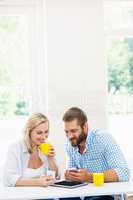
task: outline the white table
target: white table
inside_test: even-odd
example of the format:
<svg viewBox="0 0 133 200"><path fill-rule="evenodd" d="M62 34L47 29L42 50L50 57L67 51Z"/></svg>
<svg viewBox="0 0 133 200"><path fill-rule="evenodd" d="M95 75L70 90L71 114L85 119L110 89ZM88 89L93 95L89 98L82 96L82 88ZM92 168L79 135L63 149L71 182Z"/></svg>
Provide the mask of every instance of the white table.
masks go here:
<svg viewBox="0 0 133 200"><path fill-rule="evenodd" d="M85 186L79 187L74 189L70 189L55 187L50 186L46 188L40 187L0 187L0 200L15 200L34 199L42 199L70 197L81 197L85 196L108 195L116 195L123 194L129 192L129 193L133 192L133 182L122 182L120 183L103 183L105 184L101 187L96 187L92 185L94 184L89 184Z"/></svg>

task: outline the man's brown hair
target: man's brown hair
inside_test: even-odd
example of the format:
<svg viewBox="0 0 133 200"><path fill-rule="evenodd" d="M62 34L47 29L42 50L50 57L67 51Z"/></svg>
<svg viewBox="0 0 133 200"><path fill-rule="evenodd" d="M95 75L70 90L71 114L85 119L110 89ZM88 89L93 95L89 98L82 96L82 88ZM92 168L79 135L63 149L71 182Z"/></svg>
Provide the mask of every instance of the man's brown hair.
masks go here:
<svg viewBox="0 0 133 200"><path fill-rule="evenodd" d="M79 108L77 107L73 107L69 109L64 113L63 117L63 121L66 122L70 122L76 119L79 125L83 128L83 127L87 121L87 116L85 112Z"/></svg>

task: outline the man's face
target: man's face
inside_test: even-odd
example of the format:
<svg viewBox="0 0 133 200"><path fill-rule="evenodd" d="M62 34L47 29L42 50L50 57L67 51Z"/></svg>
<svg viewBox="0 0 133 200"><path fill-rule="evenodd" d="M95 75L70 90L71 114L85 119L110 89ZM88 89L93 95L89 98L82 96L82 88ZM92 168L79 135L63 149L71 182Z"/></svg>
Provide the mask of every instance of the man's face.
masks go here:
<svg viewBox="0 0 133 200"><path fill-rule="evenodd" d="M79 145L82 142L86 140L87 134L87 125L86 123L82 129L80 125L79 126L77 121L76 119L70 122L64 122L64 130L66 134L66 136L71 144L71 145L75 147Z"/></svg>

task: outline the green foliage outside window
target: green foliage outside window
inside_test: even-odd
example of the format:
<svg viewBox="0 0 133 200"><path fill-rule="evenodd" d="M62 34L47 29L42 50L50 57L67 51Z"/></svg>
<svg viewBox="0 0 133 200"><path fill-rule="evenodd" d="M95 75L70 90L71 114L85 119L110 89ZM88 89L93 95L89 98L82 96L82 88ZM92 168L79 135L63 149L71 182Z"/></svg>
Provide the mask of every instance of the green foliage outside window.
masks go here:
<svg viewBox="0 0 133 200"><path fill-rule="evenodd" d="M23 34L25 25L21 17L22 16L2 16L1 14L0 19L0 47L1 45L0 54L0 119L8 119L18 117L22 117L26 115L28 115L28 102L27 97L25 93L25 77L27 73L27 71L25 72L26 60L24 52L25 52L25 33Z"/></svg>
<svg viewBox="0 0 133 200"><path fill-rule="evenodd" d="M108 66L108 91L113 93L114 94L123 92L123 91L130 95L131 94L133 94L133 39L129 39L127 38L122 41L116 41L112 42L112 46L108 52L108 62L107 60Z"/></svg>
<svg viewBox="0 0 133 200"><path fill-rule="evenodd" d="M111 42L111 48L108 49L107 61L108 67L108 82L109 102L109 113L112 114L132 114L133 112L133 96L132 98L133 92L133 38L125 38L121 40L121 38L113 39Z"/></svg>

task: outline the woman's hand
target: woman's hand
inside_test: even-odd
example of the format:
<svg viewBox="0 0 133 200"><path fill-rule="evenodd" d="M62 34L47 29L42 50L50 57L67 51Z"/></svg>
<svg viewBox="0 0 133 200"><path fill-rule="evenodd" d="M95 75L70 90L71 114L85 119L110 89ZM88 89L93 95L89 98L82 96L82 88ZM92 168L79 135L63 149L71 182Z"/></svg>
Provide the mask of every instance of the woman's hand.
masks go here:
<svg viewBox="0 0 133 200"><path fill-rule="evenodd" d="M46 187L53 184L55 180L54 180L52 176L48 176L44 175L40 177L39 180L40 186L42 186Z"/></svg>
<svg viewBox="0 0 133 200"><path fill-rule="evenodd" d="M53 146L51 145L49 150L48 157L49 158L54 158L55 156L55 150Z"/></svg>

